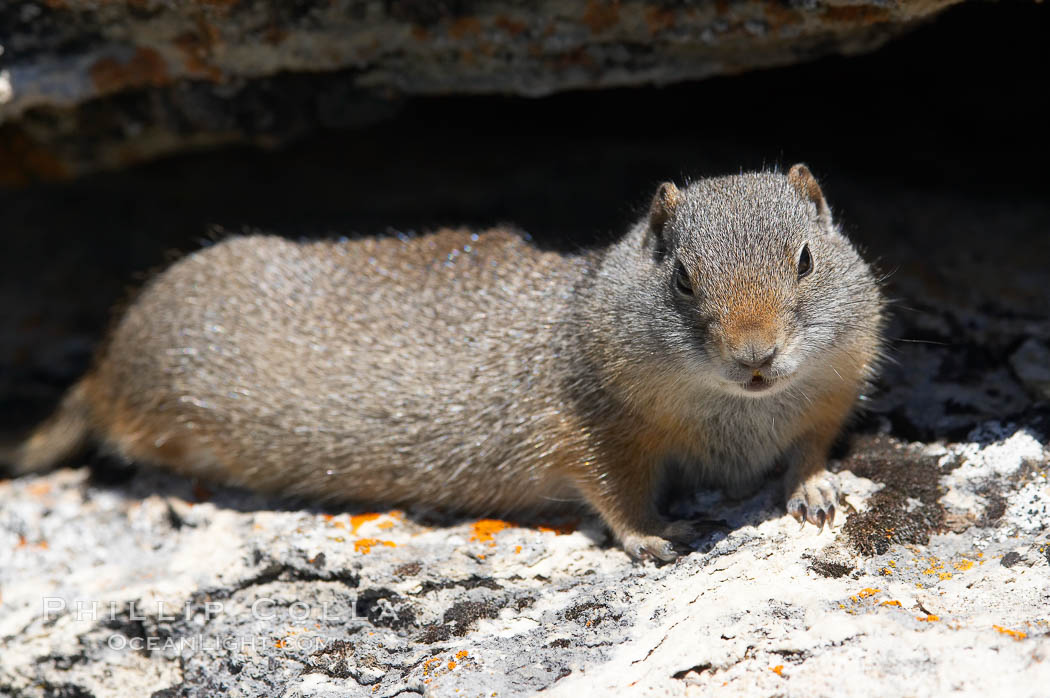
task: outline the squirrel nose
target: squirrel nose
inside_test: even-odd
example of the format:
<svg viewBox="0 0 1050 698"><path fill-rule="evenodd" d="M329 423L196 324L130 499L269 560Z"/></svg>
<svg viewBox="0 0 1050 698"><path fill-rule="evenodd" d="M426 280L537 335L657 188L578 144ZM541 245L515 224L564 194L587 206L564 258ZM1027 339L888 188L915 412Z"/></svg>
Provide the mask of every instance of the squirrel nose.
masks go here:
<svg viewBox="0 0 1050 698"><path fill-rule="evenodd" d="M748 369L759 369L767 367L772 361L778 350L778 346L774 345L771 347L760 347L752 344L744 347L734 353L735 360L742 366Z"/></svg>

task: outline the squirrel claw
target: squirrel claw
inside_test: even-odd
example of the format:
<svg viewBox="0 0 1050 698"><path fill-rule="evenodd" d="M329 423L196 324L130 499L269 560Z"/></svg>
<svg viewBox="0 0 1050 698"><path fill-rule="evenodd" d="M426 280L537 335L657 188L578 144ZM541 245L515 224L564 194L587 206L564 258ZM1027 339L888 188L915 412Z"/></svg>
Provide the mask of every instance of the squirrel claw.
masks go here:
<svg viewBox="0 0 1050 698"><path fill-rule="evenodd" d="M829 474L823 473L821 477L804 481L793 488L789 495L787 503L787 511L804 527L807 522L812 524L818 528L818 534L823 531L825 524L831 529L834 523L835 515L835 508L838 491L837 484Z"/></svg>
<svg viewBox="0 0 1050 698"><path fill-rule="evenodd" d="M685 519L668 522L663 526L660 535L627 534L622 537L624 550L633 558L637 560L651 559L659 563L672 562L680 556L695 551L691 543L714 529L728 530L728 524L723 520L699 519Z"/></svg>
<svg viewBox="0 0 1050 698"><path fill-rule="evenodd" d="M636 560L652 560L658 563L672 562L679 557L679 553L671 542L659 536L652 535L648 536L632 534L623 537L623 547L630 557Z"/></svg>

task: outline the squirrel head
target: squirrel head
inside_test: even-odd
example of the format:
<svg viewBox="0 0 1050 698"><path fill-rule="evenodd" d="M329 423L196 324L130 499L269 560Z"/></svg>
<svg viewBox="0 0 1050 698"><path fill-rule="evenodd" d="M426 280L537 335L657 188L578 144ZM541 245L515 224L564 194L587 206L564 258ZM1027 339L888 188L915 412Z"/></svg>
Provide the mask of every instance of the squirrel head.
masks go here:
<svg viewBox="0 0 1050 698"><path fill-rule="evenodd" d="M828 370L831 353L850 344L848 334L866 326L861 298L868 298L872 319L877 316L879 304L876 286L866 265L833 223L831 213L818 183L806 166L798 163L786 173L757 173L701 180L681 189L668 182L659 186L649 211L643 246L657 272L650 277L675 328L672 350L680 356L688 355L693 372L725 393L761 397L779 392L812 370Z"/></svg>

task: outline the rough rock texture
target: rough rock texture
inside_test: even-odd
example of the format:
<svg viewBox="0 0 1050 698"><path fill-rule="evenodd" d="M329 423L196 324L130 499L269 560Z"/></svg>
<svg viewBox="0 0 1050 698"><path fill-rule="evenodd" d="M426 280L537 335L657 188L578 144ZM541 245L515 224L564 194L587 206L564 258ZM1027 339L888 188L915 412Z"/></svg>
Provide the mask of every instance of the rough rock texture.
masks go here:
<svg viewBox="0 0 1050 698"><path fill-rule="evenodd" d="M116 486L92 484L85 469L0 484L0 583L2 587L0 693L19 695L394 695L407 691L438 695L614 694L729 695L869 695L872 684L891 695L1041 695L1050 676L1050 626L1044 612L1050 599L1050 493L1045 432L1029 424L989 422L954 444L922 446L875 434L858 440L840 468L855 512L834 533L819 535L782 515L772 487L747 502L729 505L708 494L690 507L718 522L690 556L667 567L635 566L588 520L576 531L513 526L499 522L418 522L398 512L350 515L279 509L240 493L192 491L188 484L149 472Z"/></svg>
<svg viewBox="0 0 1050 698"><path fill-rule="evenodd" d="M361 124L389 114L398 96L467 93L542 95L569 89L668 83L802 61L826 54L868 51L959 0L748 0L740 2L619 2L534 0L497 3L329 0L164 3L160 1L37 0L5 3L0 10L0 120L1 181L71 176L99 168L119 167L164 153L230 142L272 144L317 128Z"/></svg>

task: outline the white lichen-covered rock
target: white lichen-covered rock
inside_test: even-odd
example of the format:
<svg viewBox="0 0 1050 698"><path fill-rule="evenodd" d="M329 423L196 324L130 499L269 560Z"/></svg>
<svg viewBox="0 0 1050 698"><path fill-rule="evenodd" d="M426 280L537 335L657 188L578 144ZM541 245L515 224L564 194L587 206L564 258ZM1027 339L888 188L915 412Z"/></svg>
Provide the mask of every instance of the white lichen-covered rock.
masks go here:
<svg viewBox="0 0 1050 698"><path fill-rule="evenodd" d="M1050 628L1045 613L1050 597L1050 489L1045 435L1033 426L992 422L977 428L965 442L910 445L882 435L860 436L838 466L851 511L831 532L804 528L782 513L775 482L746 502L727 502L708 492L678 506L712 522L690 555L666 567L632 564L594 520L521 525L497 521L426 520L401 512L324 512L289 506L230 490L210 491L147 469L113 485L95 482L87 468L0 483L0 693L18 695L282 695L293 696L394 695L406 691L438 696L586 695L871 695L873 685L886 695L1040 695L1050 678Z"/></svg>

